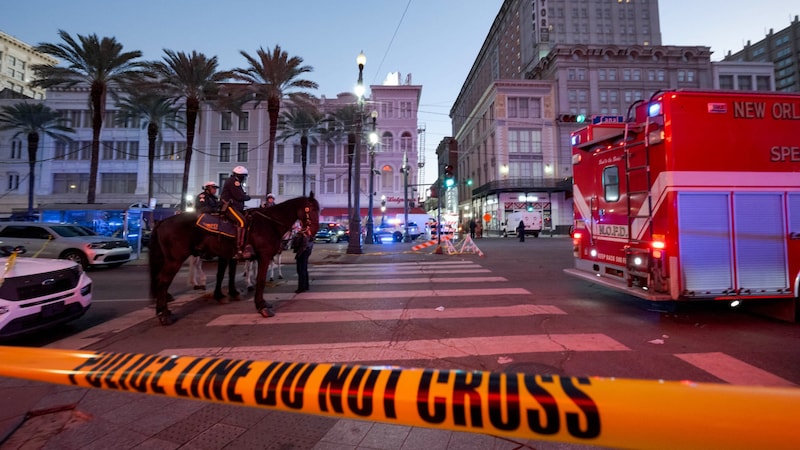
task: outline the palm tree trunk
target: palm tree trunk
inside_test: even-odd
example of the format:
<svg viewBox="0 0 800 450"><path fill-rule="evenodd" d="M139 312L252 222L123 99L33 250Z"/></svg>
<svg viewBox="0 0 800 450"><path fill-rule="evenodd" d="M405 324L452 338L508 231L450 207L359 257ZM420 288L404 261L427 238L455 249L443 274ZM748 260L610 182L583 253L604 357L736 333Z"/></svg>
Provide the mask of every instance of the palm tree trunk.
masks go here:
<svg viewBox="0 0 800 450"><path fill-rule="evenodd" d="M184 172L183 176L180 203L180 209L185 211L186 201L186 197L188 190L188 182L193 150L193 143L195 135L195 130L200 104L199 99L194 97L186 99L186 107L187 129L186 138L187 146L185 156Z"/></svg>
<svg viewBox="0 0 800 450"><path fill-rule="evenodd" d="M33 208L34 198L34 189L35 167L37 152L39 141L39 133L30 133L27 135L28 151L29 174L28 181L28 217L32 216L34 212Z"/></svg>
<svg viewBox="0 0 800 450"><path fill-rule="evenodd" d="M156 141L158 134L158 124L151 121L148 125L148 203L153 197L153 179L154 165Z"/></svg>
<svg viewBox="0 0 800 450"><path fill-rule="evenodd" d="M94 204L96 200L97 182L99 167L100 136L104 111L105 93L105 86L100 82L93 82L91 89L90 96L92 107L92 137L89 182L87 197L87 204Z"/></svg>
<svg viewBox="0 0 800 450"><path fill-rule="evenodd" d="M277 97L270 96L267 103L267 108L269 120L269 133L268 156L266 182L266 193L273 192L273 167L275 159L275 142L278 126L278 120L280 109L280 98L276 96Z"/></svg>

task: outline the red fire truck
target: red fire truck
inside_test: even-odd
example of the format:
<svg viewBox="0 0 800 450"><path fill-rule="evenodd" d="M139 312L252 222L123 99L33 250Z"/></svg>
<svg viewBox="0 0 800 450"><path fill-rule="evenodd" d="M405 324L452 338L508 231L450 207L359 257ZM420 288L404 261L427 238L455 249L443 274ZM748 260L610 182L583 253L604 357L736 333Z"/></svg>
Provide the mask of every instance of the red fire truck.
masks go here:
<svg viewBox="0 0 800 450"><path fill-rule="evenodd" d="M779 93L676 90L656 93L647 101L635 102L619 123L598 121L571 134L574 181L574 269L566 269L570 274L650 300L711 300L792 299L796 306L800 284L800 95Z"/></svg>

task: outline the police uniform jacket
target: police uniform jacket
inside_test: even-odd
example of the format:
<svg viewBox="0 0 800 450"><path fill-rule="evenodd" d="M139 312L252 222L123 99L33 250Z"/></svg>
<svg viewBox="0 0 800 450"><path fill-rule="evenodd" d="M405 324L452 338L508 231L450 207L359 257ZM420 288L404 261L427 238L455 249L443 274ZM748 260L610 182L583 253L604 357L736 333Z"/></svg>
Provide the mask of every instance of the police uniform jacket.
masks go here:
<svg viewBox="0 0 800 450"><path fill-rule="evenodd" d="M250 200L251 198L245 191L239 178L232 174L225 183L222 189L221 198L223 201L227 201L233 208L240 212L244 211L244 202Z"/></svg>

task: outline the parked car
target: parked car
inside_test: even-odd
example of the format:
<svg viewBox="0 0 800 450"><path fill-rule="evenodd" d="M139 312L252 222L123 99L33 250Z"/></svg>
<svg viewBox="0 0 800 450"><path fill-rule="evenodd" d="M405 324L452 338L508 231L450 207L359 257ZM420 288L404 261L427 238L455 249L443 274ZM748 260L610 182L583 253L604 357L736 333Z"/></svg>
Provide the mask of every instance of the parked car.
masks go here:
<svg viewBox="0 0 800 450"><path fill-rule="evenodd" d="M70 261L39 258L28 258L12 255L11 246L4 246L0 251L0 267L5 268L0 287L0 338L7 338L35 331L76 319L84 314L90 308L92 297L92 281L84 272L80 264ZM19 253L26 250L18 247Z"/></svg>
<svg viewBox="0 0 800 450"><path fill-rule="evenodd" d="M1 222L0 227L0 245L6 245L14 247L21 246L27 249L25 256L32 256L42 258L66 259L79 263L84 268L103 266L117 267L132 259L132 248L126 240L105 236L96 235L86 228L79 225L31 222Z"/></svg>
<svg viewBox="0 0 800 450"><path fill-rule="evenodd" d="M348 231L341 225L337 223L321 223L318 231L315 236L315 242L325 242L336 243L340 241L349 241Z"/></svg>

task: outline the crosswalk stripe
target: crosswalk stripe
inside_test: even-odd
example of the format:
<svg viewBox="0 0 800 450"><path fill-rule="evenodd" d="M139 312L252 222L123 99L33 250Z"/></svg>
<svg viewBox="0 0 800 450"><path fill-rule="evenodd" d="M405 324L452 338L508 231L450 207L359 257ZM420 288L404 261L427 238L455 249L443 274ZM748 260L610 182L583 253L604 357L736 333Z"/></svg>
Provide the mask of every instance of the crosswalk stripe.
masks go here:
<svg viewBox="0 0 800 450"><path fill-rule="evenodd" d="M703 370L731 384L779 387L796 387L794 383L784 379L751 365L720 352L711 352L709 353L697 353L677 354L674 355L690 364Z"/></svg>
<svg viewBox="0 0 800 450"><path fill-rule="evenodd" d="M376 269L365 269L344 271L322 270L310 267L309 271L311 275L336 276L356 274L361 275L385 276L396 275L431 274L454 274L459 273L466 274L491 273L490 269L407 269L391 271Z"/></svg>
<svg viewBox="0 0 800 450"><path fill-rule="evenodd" d="M531 295L531 293L525 289L519 288L489 288L485 289L433 289L411 290L382 290L360 291L334 292L305 292L297 295L297 298L304 299L322 300L333 299L351 299L356 300L380 298L382 299L391 298L414 298L437 297L464 297L487 296L514 295Z"/></svg>
<svg viewBox="0 0 800 450"><path fill-rule="evenodd" d="M509 281L503 277L450 277L406 278L398 278L391 276L392 277L376 278L318 279L313 280L315 285L371 285L378 284L382 285L391 284L437 283L479 283L500 282Z"/></svg>
<svg viewBox="0 0 800 450"><path fill-rule="evenodd" d="M242 359L302 362L314 362L347 363L361 361L386 361L439 359L444 358L518 354L523 353L542 353L572 351L630 351L628 347L605 335L589 333L587 334L563 334L496 336L406 341L380 341L253 346L166 349L160 352L161 355L179 355L205 357L220 357Z"/></svg>
<svg viewBox="0 0 800 450"><path fill-rule="evenodd" d="M445 319L507 317L522 317L536 315L562 315L566 313L558 307L546 305L515 305L511 306L460 308L447 308L441 311L430 308L426 309L392 309L370 310L334 311L282 312L266 321L262 318L254 314L234 314L222 315L208 323L207 326L265 325L270 326L277 324L315 323L352 322L363 321Z"/></svg>

